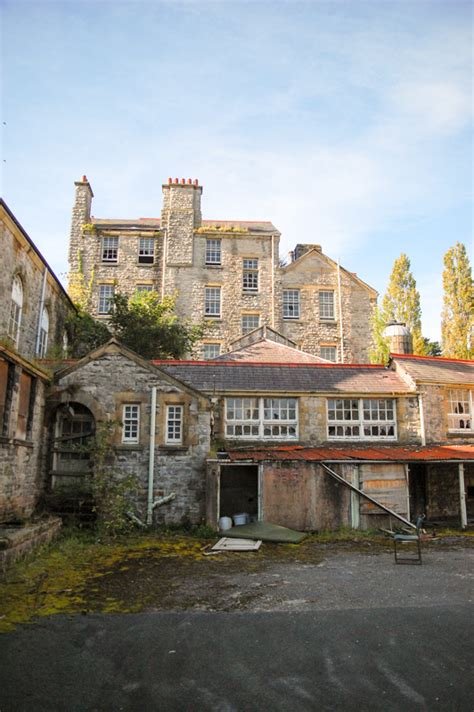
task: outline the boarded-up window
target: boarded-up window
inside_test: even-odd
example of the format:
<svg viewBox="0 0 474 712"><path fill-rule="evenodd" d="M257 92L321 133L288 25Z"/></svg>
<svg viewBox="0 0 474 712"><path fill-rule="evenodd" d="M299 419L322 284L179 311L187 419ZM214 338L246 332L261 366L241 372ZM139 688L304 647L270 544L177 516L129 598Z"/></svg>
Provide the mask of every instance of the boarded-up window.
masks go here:
<svg viewBox="0 0 474 712"><path fill-rule="evenodd" d="M20 378L19 400L18 407L18 412L16 434L16 439L26 439L27 432L28 418L30 407L30 395L32 378L29 374L22 372Z"/></svg>
<svg viewBox="0 0 474 712"><path fill-rule="evenodd" d="M0 434L4 436L8 436L12 397L14 384L15 368L13 363L0 359Z"/></svg>

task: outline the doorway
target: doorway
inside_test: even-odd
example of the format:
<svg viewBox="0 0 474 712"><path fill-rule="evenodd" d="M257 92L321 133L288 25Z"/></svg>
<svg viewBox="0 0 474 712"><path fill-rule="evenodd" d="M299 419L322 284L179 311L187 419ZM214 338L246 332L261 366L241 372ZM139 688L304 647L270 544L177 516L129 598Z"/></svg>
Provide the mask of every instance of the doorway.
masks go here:
<svg viewBox="0 0 474 712"><path fill-rule="evenodd" d="M246 513L250 516L250 521L257 521L259 517L259 474L257 465L230 465L232 466L221 466L220 479L219 516L223 516L232 517L237 514Z"/></svg>

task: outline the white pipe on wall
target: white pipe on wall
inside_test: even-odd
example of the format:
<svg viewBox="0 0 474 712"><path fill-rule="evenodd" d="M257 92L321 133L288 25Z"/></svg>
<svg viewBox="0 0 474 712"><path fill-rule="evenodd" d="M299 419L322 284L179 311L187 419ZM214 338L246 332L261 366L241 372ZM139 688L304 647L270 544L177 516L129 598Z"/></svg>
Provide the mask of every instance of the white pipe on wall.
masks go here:
<svg viewBox="0 0 474 712"><path fill-rule="evenodd" d="M43 311L45 302L45 295L47 276L48 272L45 266L43 274L41 292L39 310L39 315L37 328L36 341L36 347L35 351L37 356L39 354L40 342L40 337Z"/></svg>
<svg viewBox="0 0 474 712"><path fill-rule="evenodd" d="M153 521L153 504L154 482L154 469L155 447L156 412L157 389L154 385L151 390L151 401L150 424L149 455L148 482L147 522L147 526L151 526Z"/></svg>

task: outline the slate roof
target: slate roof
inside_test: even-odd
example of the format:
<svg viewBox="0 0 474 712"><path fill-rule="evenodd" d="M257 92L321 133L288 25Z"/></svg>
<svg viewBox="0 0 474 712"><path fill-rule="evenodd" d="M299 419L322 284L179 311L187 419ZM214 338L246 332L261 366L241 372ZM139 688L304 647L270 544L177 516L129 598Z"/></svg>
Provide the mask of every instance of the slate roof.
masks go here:
<svg viewBox="0 0 474 712"><path fill-rule="evenodd" d="M325 359L268 339L264 339L239 349L227 353L213 359L213 361L252 362L279 363L332 363Z"/></svg>
<svg viewBox="0 0 474 712"><path fill-rule="evenodd" d="M413 392L414 388L409 386L398 374L382 366L329 364L305 364L245 363L218 361L195 362L189 361L152 361L165 372L197 389L211 394L217 392L244 392L299 393L382 394L401 394Z"/></svg>
<svg viewBox="0 0 474 712"><path fill-rule="evenodd" d="M114 229L145 229L147 228L156 230L160 229L162 219L153 217L148 219L144 217L133 219L107 219L91 217L91 223L99 228ZM279 232L275 226L269 221L252 221L230 220L203 220L201 224L202 228L211 227L210 234L219 236L219 232L212 229L218 226L225 228L247 229L250 232L263 232L274 233Z"/></svg>
<svg viewBox="0 0 474 712"><path fill-rule="evenodd" d="M404 355L392 354L391 357L398 369L405 371L415 382L422 383L439 383L469 385L474 386L474 361L448 359L432 357L422 357L410 355Z"/></svg>
<svg viewBox="0 0 474 712"><path fill-rule="evenodd" d="M424 461L474 461L474 446L467 445L459 446L424 446L412 447L382 446L357 448L327 447L308 447L295 445L263 449L228 450L226 455L232 461L250 460L254 461L275 460L280 461L287 460L298 460L326 462L343 461L395 461L399 462Z"/></svg>

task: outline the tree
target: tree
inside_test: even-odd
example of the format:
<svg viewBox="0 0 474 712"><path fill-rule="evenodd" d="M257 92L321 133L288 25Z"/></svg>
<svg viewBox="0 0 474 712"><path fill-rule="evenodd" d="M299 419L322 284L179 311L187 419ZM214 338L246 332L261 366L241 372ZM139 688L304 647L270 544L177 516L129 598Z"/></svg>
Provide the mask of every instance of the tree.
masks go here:
<svg viewBox="0 0 474 712"><path fill-rule="evenodd" d="M191 351L197 340L202 336L203 328L199 325L193 325L179 318L174 311L176 298L167 296L161 302L159 296L154 290L149 292L136 292L131 298L119 293L114 296L110 320L110 325L113 332L124 345L138 353L146 359L161 358L181 358Z"/></svg>
<svg viewBox="0 0 474 712"><path fill-rule="evenodd" d="M388 339L384 338L383 333L386 326L381 310L377 305L374 309L371 320L372 328L372 346L369 352L369 358L371 363L382 364L387 364L389 359L390 349Z"/></svg>
<svg viewBox="0 0 474 712"><path fill-rule="evenodd" d="M374 348L371 354L376 353L381 354L380 350L383 339L382 333L385 327L391 322L403 322L411 332L413 343L413 353L419 355L426 355L426 344L421 332L421 310L419 293L416 287L416 282L410 270L410 261L407 255L403 253L395 260L386 293L383 298L380 310L373 322L373 337Z"/></svg>
<svg viewBox="0 0 474 712"><path fill-rule="evenodd" d="M474 307L474 294L471 268L465 246L458 241L455 246L450 248L446 253L444 257L443 286L444 294L441 331L442 335L443 355L447 357L464 358L471 358L474 354L472 329L474 325L473 311Z"/></svg>
<svg viewBox="0 0 474 712"><path fill-rule="evenodd" d="M104 322L94 319L90 314L78 307L77 313L71 314L68 318L66 327L68 336L68 355L73 358L81 358L91 351L97 348L108 341L112 335Z"/></svg>

